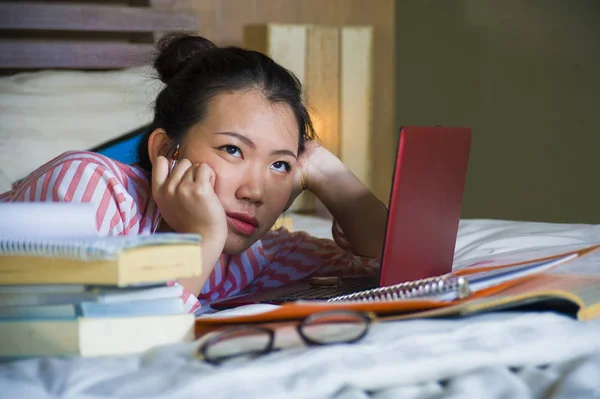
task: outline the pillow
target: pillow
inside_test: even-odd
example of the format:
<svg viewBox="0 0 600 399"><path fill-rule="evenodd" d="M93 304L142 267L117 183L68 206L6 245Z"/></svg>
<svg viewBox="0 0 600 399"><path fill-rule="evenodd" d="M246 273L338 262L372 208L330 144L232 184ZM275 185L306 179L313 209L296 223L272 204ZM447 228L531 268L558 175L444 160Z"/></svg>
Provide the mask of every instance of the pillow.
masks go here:
<svg viewBox="0 0 600 399"><path fill-rule="evenodd" d="M103 144L150 123L152 118L152 104L162 86L161 82L154 78L148 66L112 71L66 71L50 70L22 73L0 78L0 186L0 193L10 189L11 182L21 179L41 165L68 150L88 150ZM115 151L123 150L116 146Z"/></svg>
<svg viewBox="0 0 600 399"><path fill-rule="evenodd" d="M90 151L96 152L123 163L128 164L132 164L138 162L137 150L138 146L147 130L149 129L149 125L145 125L131 132L125 134L100 145L90 149Z"/></svg>

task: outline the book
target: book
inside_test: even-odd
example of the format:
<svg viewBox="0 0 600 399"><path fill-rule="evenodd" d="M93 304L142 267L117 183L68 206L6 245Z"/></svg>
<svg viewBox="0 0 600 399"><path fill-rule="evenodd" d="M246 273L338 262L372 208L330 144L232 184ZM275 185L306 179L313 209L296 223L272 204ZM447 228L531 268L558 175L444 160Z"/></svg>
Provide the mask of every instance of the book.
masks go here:
<svg viewBox="0 0 600 399"><path fill-rule="evenodd" d="M422 311L412 314L400 315L396 317L387 317L387 319L400 319L432 317L466 316L490 311L509 310L549 310L565 314L582 321L594 320L600 317L600 276L560 276L552 274L543 274L534 278L504 289L491 296L479 298L454 304L447 307Z"/></svg>
<svg viewBox="0 0 600 399"><path fill-rule="evenodd" d="M37 319L71 319L79 317L119 317L172 314L184 313L184 304L182 299L183 287L177 284L172 285L162 284L121 288L101 286L74 285L28 285L0 286L0 320Z"/></svg>
<svg viewBox="0 0 600 399"><path fill-rule="evenodd" d="M191 341L194 337L194 316L190 314L104 318L79 318L71 320L26 320L4 321L0 323L0 357L8 359L37 356L80 356L85 357L133 354L142 352L157 346Z"/></svg>
<svg viewBox="0 0 600 399"><path fill-rule="evenodd" d="M30 306L49 305L72 304L81 302L112 303L122 303L171 298L179 298L183 292L183 286L177 285L156 284L158 285L127 287L120 288L111 286L94 286L74 285L65 289L65 291L58 291L59 287L45 286L29 286L25 285L5 286L0 286L0 306Z"/></svg>
<svg viewBox="0 0 600 399"><path fill-rule="evenodd" d="M124 302L106 303L88 302L48 305L4 306L0 306L0 322L8 320L52 320L75 319L79 317L97 318L102 317L120 317L143 316L175 314L180 314L185 313L184 308L184 304L181 297L172 297Z"/></svg>
<svg viewBox="0 0 600 399"><path fill-rule="evenodd" d="M600 245L582 245L535 249L495 255L471 260L468 265L457 265L452 274L402 284L398 287L364 291L359 301L347 298L331 301L324 300L298 301L276 306L250 305L254 311L245 312L241 310L203 315L196 319L196 335L199 336L219 326L244 323L262 323L297 320L317 312L335 310L352 310L375 313L383 319L406 319L422 317L435 317L465 315L501 309L538 307L569 313L581 320L589 320L600 317ZM458 295L458 277L468 280L474 276L483 284L463 296ZM450 288L440 288L429 295L421 295L427 286L437 279L449 281ZM410 286L412 295L402 295L402 290ZM486 273L490 280L482 279L482 273Z"/></svg>
<svg viewBox="0 0 600 399"><path fill-rule="evenodd" d="M162 233L145 236L84 237L39 237L5 236L0 233L0 285L31 284L67 284L114 285L120 287L139 284L167 281L200 275L202 271L201 256L201 236L192 234Z"/></svg>

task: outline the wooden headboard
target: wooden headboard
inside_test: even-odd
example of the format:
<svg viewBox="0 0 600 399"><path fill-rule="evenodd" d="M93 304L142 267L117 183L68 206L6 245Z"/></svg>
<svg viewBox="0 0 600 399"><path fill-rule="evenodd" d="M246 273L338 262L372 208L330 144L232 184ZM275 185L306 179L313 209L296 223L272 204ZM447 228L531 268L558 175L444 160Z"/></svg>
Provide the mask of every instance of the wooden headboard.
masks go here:
<svg viewBox="0 0 600 399"><path fill-rule="evenodd" d="M4 73L11 71L45 69L112 69L136 66L150 61L154 51L154 41L163 33L169 31L198 31L199 16L190 11L163 9L159 7L161 1L145 0L134 1L122 0L100 1L88 0L76 2L0 2L0 68Z"/></svg>

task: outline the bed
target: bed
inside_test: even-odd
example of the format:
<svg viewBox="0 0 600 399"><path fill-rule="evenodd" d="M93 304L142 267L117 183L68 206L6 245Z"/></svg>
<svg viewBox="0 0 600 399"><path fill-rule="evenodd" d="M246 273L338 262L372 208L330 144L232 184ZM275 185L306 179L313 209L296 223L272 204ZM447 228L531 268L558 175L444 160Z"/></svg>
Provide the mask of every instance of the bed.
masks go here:
<svg viewBox="0 0 600 399"><path fill-rule="evenodd" d="M242 360L215 367L194 358L197 342L156 348L141 354L104 358L36 358L0 363L0 396L10 398L164 398L208 397L213 398L444 398L545 398L600 397L600 320L581 322L561 313L505 311L465 318L400 321L374 324L365 338L356 344L314 348L294 347L252 360ZM81 23L87 7L99 7L88 2L83 5L63 5L61 10L42 3L0 3L0 29L15 33L0 42L0 65L7 76L0 78L0 193L40 164L68 149L108 148L102 144L126 137L149 122L152 98L160 87L150 75L147 62L156 32L177 29L193 30L198 18L189 18L189 13L171 12L144 7L134 8L114 4L101 9L105 17L87 25ZM503 252L538 247L600 243L600 225L538 223L523 221L461 219L455 251L455 263ZM57 42L40 52L40 43L17 34L25 23L32 32L64 31L79 32L88 26L93 45L81 46L81 40L50 35ZM291 228L330 239L330 221L318 217L291 213ZM108 50L118 57L99 57ZM130 150L121 150L124 158L131 156ZM65 27L65 14L73 24ZM65 57L51 57L62 50ZM100 31L111 31L105 38Z"/></svg>

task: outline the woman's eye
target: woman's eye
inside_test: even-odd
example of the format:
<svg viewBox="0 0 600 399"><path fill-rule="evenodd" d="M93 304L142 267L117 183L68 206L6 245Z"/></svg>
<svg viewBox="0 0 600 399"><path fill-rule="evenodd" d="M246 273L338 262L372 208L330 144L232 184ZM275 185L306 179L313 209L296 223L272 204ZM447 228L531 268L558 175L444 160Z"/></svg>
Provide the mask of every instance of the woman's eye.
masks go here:
<svg viewBox="0 0 600 399"><path fill-rule="evenodd" d="M291 169L289 163L282 161L278 161L272 164L272 168L277 171L280 172L289 172Z"/></svg>
<svg viewBox="0 0 600 399"><path fill-rule="evenodd" d="M231 145L226 145L220 148L222 149L222 150L235 157L241 157L241 151L237 146Z"/></svg>

